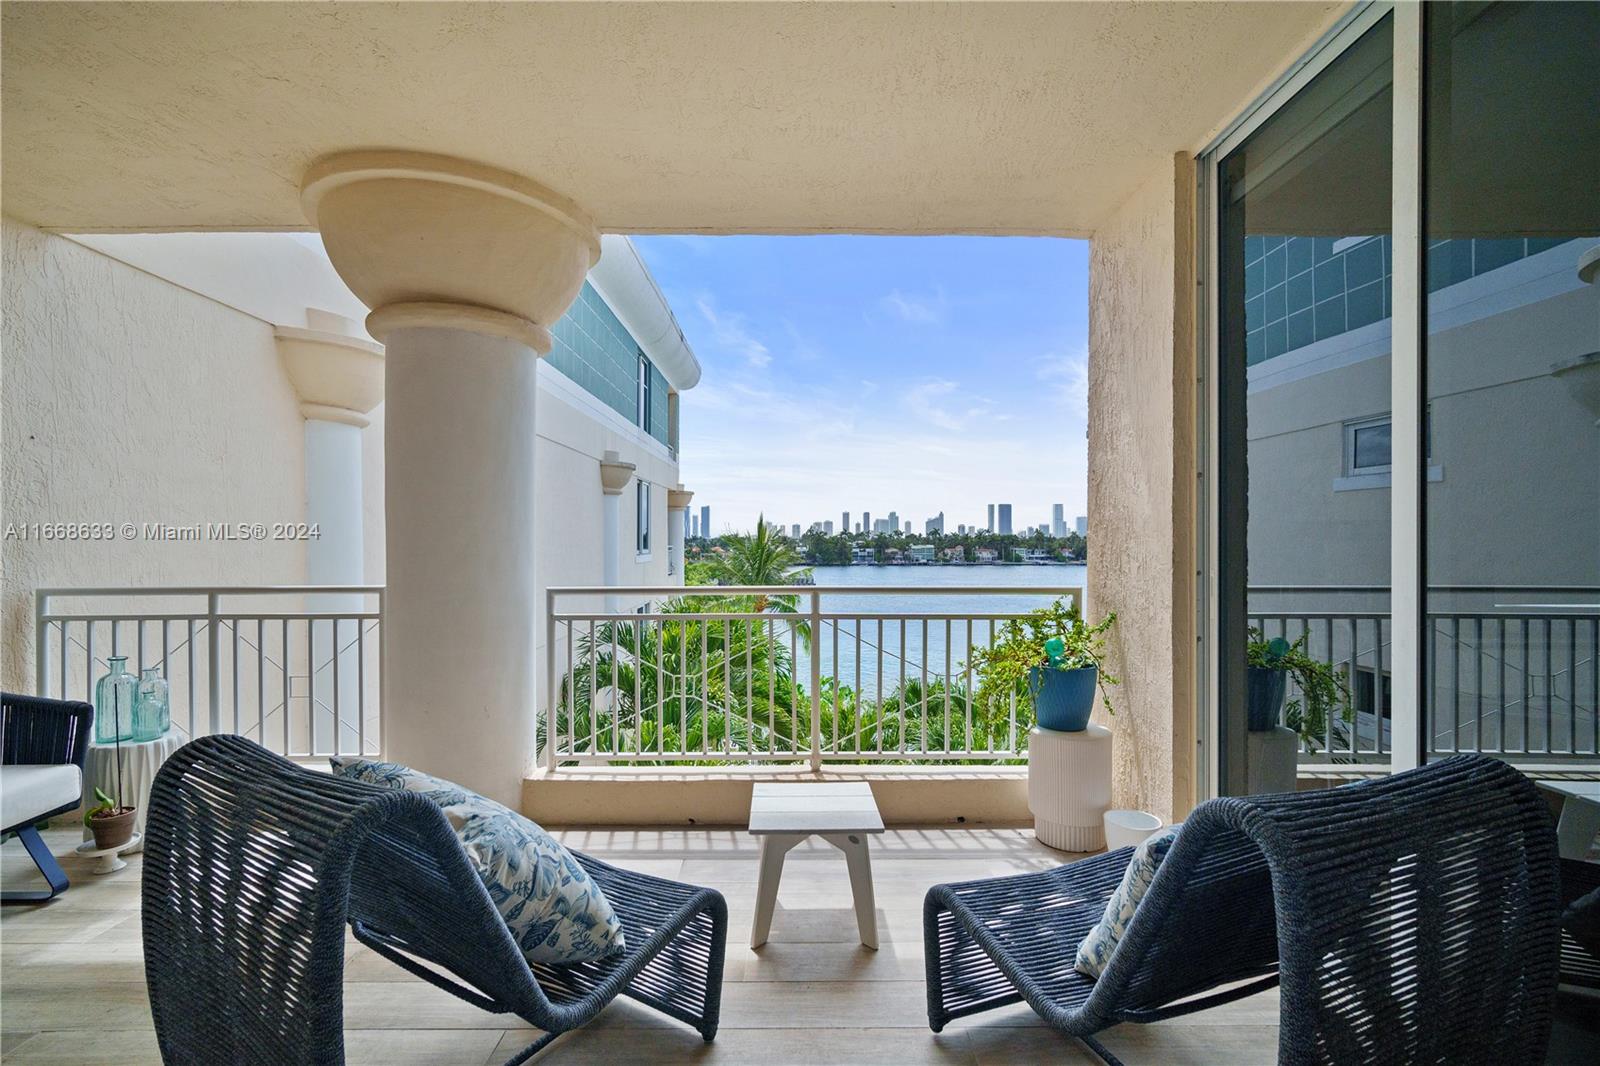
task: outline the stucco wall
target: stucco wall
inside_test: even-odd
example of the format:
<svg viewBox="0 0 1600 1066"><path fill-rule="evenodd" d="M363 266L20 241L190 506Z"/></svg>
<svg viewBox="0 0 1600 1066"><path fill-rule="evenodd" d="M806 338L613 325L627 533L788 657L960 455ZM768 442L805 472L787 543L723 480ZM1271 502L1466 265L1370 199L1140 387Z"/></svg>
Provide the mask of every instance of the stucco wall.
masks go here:
<svg viewBox="0 0 1600 1066"><path fill-rule="evenodd" d="M280 366L271 325L64 239L8 219L3 221L3 375L0 379L0 525L61 522L191 523L299 520L305 508L303 432L296 398ZM305 545L293 541L157 542L120 536L102 541L40 541L8 535L0 546L4 638L0 682L8 691L33 689L32 593L37 587L154 584L298 583L305 579Z"/></svg>
<svg viewBox="0 0 1600 1066"><path fill-rule="evenodd" d="M1151 175L1093 237L1090 260L1089 429L1089 611L1094 618L1115 611L1119 620L1111 642L1112 668L1122 681L1112 692L1117 714L1095 713L1114 729L1114 804L1149 810L1167 819L1182 818L1193 802L1194 727L1193 390L1192 298L1193 164L1181 154L1171 167Z"/></svg>

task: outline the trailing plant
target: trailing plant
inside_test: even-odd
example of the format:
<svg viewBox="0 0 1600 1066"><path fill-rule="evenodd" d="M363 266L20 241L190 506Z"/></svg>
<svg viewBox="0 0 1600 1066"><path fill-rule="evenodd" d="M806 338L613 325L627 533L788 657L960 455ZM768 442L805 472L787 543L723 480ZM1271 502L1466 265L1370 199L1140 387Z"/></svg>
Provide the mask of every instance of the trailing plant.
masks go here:
<svg viewBox="0 0 1600 1066"><path fill-rule="evenodd" d="M1031 716L1034 711L1034 694L1029 679L1032 668L1076 669L1094 667L1097 671L1097 683L1106 711L1115 714L1106 686L1120 683L1105 667L1105 637L1117 620L1114 612L1092 626L1084 621L1076 603L1063 598L1021 617L1005 621L988 648L974 648L970 664L979 676L978 700L982 706L991 707L998 700L1008 704L1013 697Z"/></svg>
<svg viewBox="0 0 1600 1066"><path fill-rule="evenodd" d="M1332 664L1312 657L1306 650L1310 632L1303 633L1292 643L1281 637L1267 639L1260 629L1251 627L1247 647L1247 664L1252 667L1285 671L1294 683L1298 694L1286 702L1284 709L1284 723L1296 732L1307 750L1315 750L1332 740L1332 748L1348 747L1349 737L1348 727L1353 718L1350 692L1346 680L1337 673Z"/></svg>

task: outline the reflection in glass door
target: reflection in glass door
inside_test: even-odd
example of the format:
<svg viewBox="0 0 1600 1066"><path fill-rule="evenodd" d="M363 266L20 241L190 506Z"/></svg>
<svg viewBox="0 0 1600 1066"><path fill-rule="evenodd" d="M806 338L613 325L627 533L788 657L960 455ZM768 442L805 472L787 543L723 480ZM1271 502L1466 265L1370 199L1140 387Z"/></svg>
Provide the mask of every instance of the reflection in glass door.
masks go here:
<svg viewBox="0 0 1600 1066"><path fill-rule="evenodd" d="M1390 747L1390 335L1392 100L1392 17L1382 17L1217 163L1217 637L1220 751L1225 768L1217 791L1291 791L1299 768L1310 763L1388 763Z"/></svg>
<svg viewBox="0 0 1600 1066"><path fill-rule="evenodd" d="M1595 759L1600 752L1597 670L1600 654L1600 120L1600 4L1472 3L1427 4L1424 27L1424 381L1428 437L1423 484L1423 757L1479 750L1529 764Z"/></svg>

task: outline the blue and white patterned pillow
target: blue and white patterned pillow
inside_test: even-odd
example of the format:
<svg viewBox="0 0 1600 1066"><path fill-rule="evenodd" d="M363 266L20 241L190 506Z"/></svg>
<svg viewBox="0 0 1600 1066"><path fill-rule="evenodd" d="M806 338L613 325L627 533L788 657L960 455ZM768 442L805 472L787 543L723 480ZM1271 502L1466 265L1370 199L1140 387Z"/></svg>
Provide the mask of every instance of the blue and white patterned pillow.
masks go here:
<svg viewBox="0 0 1600 1066"><path fill-rule="evenodd" d="M1160 863L1171 848L1179 827L1173 826L1151 835L1136 848L1120 883L1108 900L1105 911L1098 923L1078 946L1075 962L1077 971L1093 978L1100 976L1150 885Z"/></svg>
<svg viewBox="0 0 1600 1066"><path fill-rule="evenodd" d="M623 927L604 894L566 849L540 826L500 804L453 783L395 763L331 759L333 770L338 775L392 789L406 789L423 794L441 807L518 946L529 961L553 965L572 964L601 958L625 949Z"/></svg>

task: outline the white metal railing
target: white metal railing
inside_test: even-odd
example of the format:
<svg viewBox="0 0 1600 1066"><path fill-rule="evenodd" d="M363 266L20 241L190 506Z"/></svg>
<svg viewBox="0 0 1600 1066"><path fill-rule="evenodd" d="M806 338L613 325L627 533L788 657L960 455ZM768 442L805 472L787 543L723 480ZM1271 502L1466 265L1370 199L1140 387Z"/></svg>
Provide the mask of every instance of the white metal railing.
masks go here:
<svg viewBox="0 0 1600 1066"><path fill-rule="evenodd" d="M382 586L261 586L257 587L45 588L35 593L36 692L41 695L93 702L95 685L113 655L127 656L130 672L158 668L168 682L173 728L186 737L228 732L246 736L293 759L329 755L378 755L381 750L381 628Z"/></svg>
<svg viewBox="0 0 1600 1066"><path fill-rule="evenodd" d="M932 597L1037 597L1040 606L1062 596L1082 605L1078 588L1036 588L745 586L557 588L547 590L541 744L546 767L577 763L765 762L964 761L1006 761L1024 756L1029 721L1020 716L1015 697L983 698L971 666L972 650L990 644L1001 625L1027 611L871 611L839 609L851 599L866 596L925 601Z"/></svg>
<svg viewBox="0 0 1600 1066"><path fill-rule="evenodd" d="M1586 586L1437 586L1428 587L1430 606L1423 638L1429 673L1425 707L1430 753L1478 752L1541 762L1600 756L1600 613L1595 602L1600 589ZM1251 586L1250 624L1268 637L1305 638L1307 653L1333 667L1352 695L1349 714L1328 717L1321 736L1303 739L1302 760L1388 761L1392 707L1386 687L1391 668L1391 618L1386 608L1362 609L1349 602L1383 603L1389 590L1382 586ZM1272 597L1278 605L1266 610L1253 604ZM1301 698L1291 683L1288 700ZM1457 606L1441 609L1452 598Z"/></svg>

